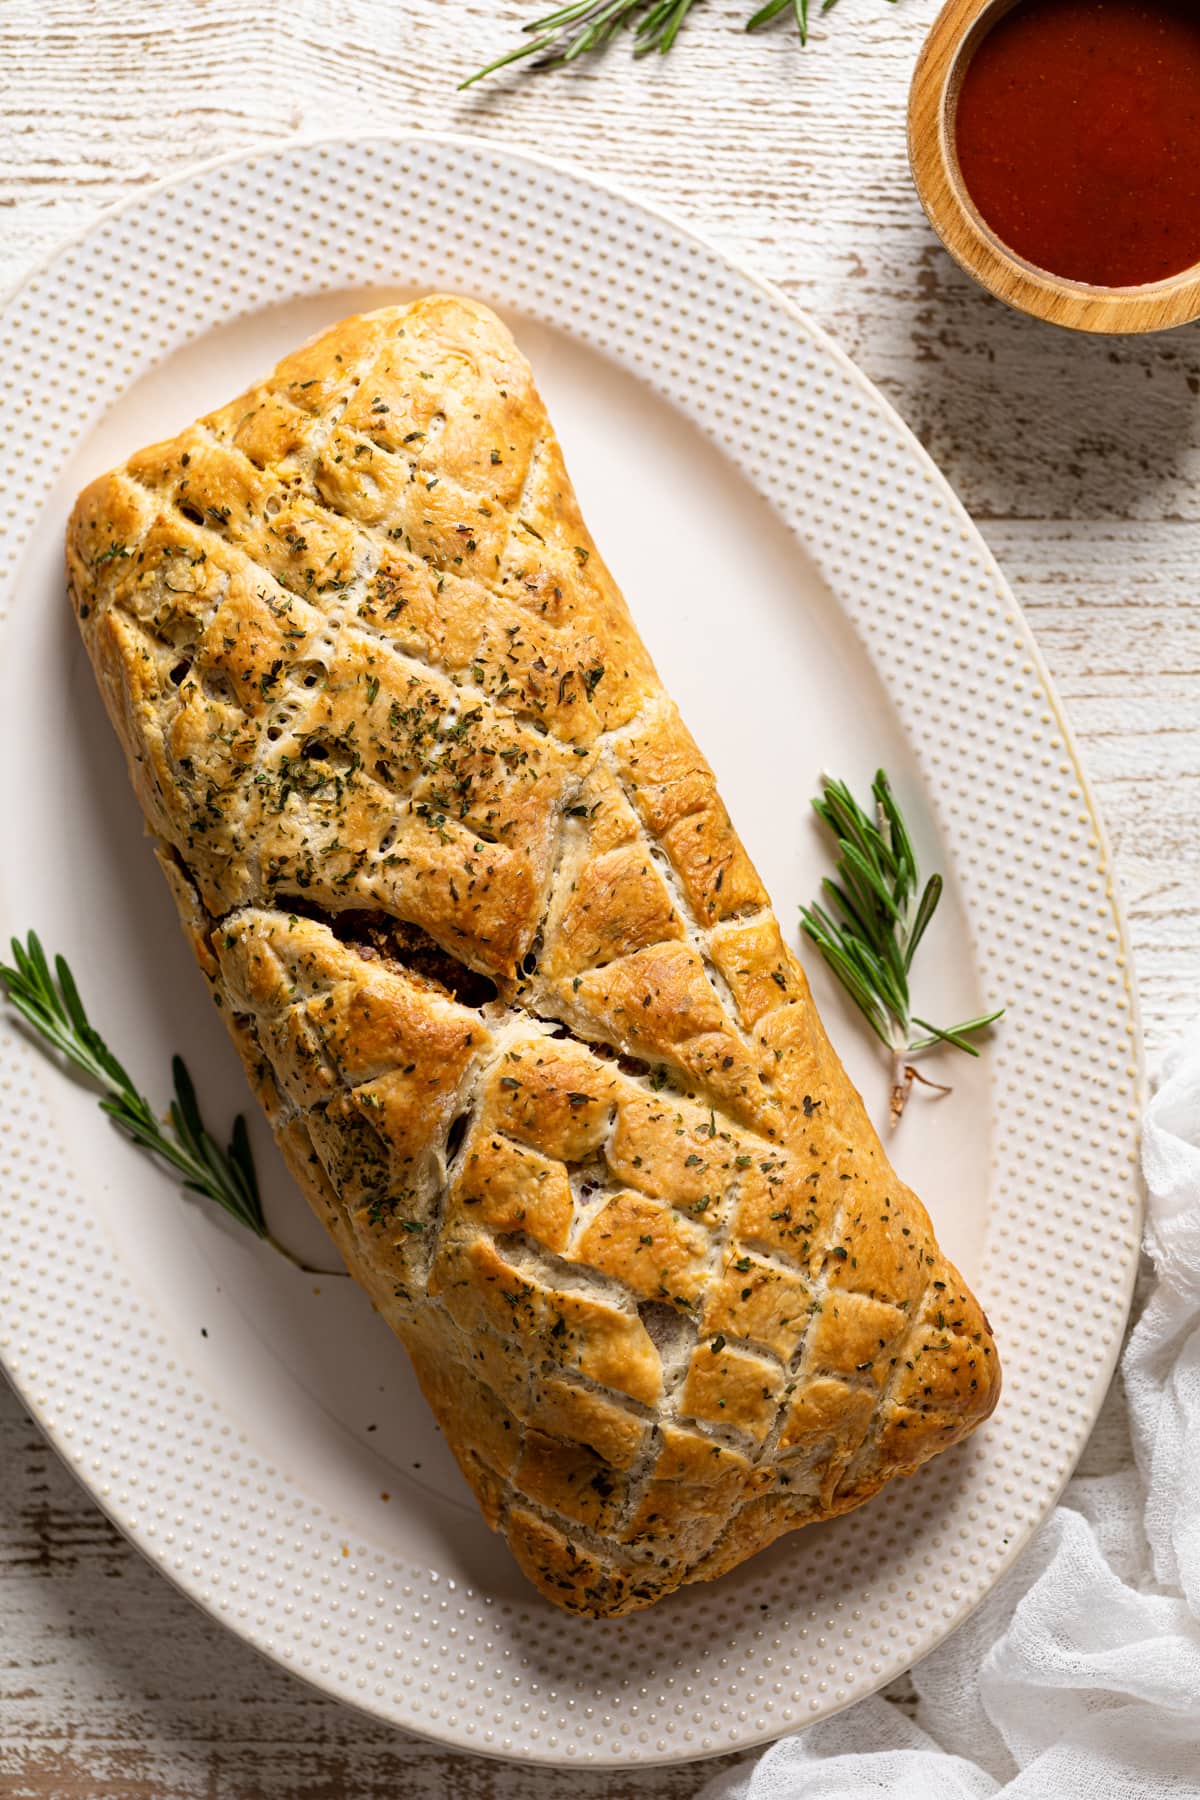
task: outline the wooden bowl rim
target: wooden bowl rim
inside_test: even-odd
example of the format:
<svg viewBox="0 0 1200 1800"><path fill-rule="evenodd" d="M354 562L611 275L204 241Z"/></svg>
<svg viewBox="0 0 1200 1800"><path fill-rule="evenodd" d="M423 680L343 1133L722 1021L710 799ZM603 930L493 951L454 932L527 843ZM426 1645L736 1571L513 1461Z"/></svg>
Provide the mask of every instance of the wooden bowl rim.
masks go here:
<svg viewBox="0 0 1200 1800"><path fill-rule="evenodd" d="M971 201L959 170L952 130L954 106L969 57L989 30L1021 0L948 0L929 32L914 71L908 106L908 152L914 183L930 223L952 257L990 293L1023 312L1068 329L1099 334L1148 333L1178 327L1200 318L1200 263L1156 283L1127 288L1098 287L1057 276L1016 255L992 232Z"/></svg>

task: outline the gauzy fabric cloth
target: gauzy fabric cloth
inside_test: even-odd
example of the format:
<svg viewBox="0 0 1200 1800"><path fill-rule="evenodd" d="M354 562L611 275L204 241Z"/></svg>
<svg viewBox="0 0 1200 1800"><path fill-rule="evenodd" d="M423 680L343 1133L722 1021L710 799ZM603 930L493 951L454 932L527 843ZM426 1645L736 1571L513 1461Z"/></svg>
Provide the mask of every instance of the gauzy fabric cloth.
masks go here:
<svg viewBox="0 0 1200 1800"><path fill-rule="evenodd" d="M704 1785L695 1800L993 1800L1151 1800L1159 1795L1200 1797L1200 1026L1199 1021L1168 1063L1145 1118L1142 1151L1148 1198L1145 1246L1154 1278L1120 1364L1133 1451L1126 1468L1100 1475L1078 1474L1015 1568L957 1632L912 1671L915 1706L876 1696L787 1739Z"/></svg>

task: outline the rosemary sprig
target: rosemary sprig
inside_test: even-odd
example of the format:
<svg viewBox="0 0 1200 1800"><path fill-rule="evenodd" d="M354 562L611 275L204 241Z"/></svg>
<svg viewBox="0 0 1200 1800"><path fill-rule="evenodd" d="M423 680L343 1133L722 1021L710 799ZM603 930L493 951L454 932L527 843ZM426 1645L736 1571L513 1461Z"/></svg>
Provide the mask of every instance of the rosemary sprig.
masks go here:
<svg viewBox="0 0 1200 1800"><path fill-rule="evenodd" d="M521 28L529 41L502 55L460 84L460 92L511 64L541 55L540 67L558 66L605 47L622 28L632 30L634 57L669 53L697 0L570 0L555 10ZM745 30L753 33L786 12L792 14L802 45L808 40L810 0L767 0L746 21ZM824 15L838 0L823 0L819 10Z"/></svg>
<svg viewBox="0 0 1200 1800"><path fill-rule="evenodd" d="M874 816L860 808L846 784L827 777L813 807L838 842L837 880L826 877L821 885L829 907L816 903L802 910L802 926L892 1057L891 1123L898 1124L914 1080L925 1080L913 1066L913 1058L940 1043L977 1057L976 1036L1003 1016L1003 1008L951 1027L938 1027L912 1013L909 978L915 953L936 911L944 887L941 875L933 874L923 887L911 840L884 771L879 770L872 785Z"/></svg>
<svg viewBox="0 0 1200 1800"><path fill-rule="evenodd" d="M61 955L54 958L53 972L37 934L30 931L24 944L11 940L13 964L0 963L0 981L13 1008L46 1044L104 1092L98 1104L131 1141L175 1170L185 1188L208 1198L299 1268L308 1268L272 1235L266 1223L245 1118L237 1116L228 1148L222 1151L203 1123L190 1074L180 1056L172 1059L174 1095L165 1119L160 1119L89 1020L69 966Z"/></svg>

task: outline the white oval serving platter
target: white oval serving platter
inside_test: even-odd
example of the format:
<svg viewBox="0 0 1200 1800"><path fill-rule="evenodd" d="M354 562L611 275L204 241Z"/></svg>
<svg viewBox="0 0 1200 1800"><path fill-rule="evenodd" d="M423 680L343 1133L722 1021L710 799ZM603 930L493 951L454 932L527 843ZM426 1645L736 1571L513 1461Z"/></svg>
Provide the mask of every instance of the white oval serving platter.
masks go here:
<svg viewBox="0 0 1200 1800"><path fill-rule="evenodd" d="M937 1018L1006 1002L1009 1014L977 1063L946 1054L929 1065L954 1095L915 1098L891 1148L990 1313L1006 1369L1000 1409L973 1439L844 1519L797 1534L731 1575L619 1623L568 1619L533 1594L476 1513L395 1342L348 1278L301 1274L173 1185L110 1128L89 1093L53 1069L6 1018L0 1048L0 1355L34 1416L106 1512L168 1576L239 1636L333 1696L450 1745L528 1761L625 1765L702 1756L760 1741L844 1707L922 1656L964 1617L1015 1558L1071 1471L1110 1378L1126 1314L1139 1243L1137 1014L1107 846L1044 668L1011 593L946 482L881 396L792 304L679 225L578 173L479 140L418 135L291 144L196 169L105 216L31 277L2 316L0 753L7 789L0 909L5 934L35 928L71 961L94 1015L144 1086L165 1102L170 1051L186 1052L208 1117L225 1127L248 1096L178 929L64 600L61 538L72 496L85 479L227 398L294 344L343 314L439 288L475 294L500 310L535 365L587 515L666 679L707 754L789 932L828 863L807 802L824 767L865 788L877 763L892 772L927 867L945 870L948 897L917 966L922 1010ZM330 1253L257 1118L252 1127L272 1225L298 1252L332 1270ZM811 953L817 995L847 1065L880 1118L888 1073Z"/></svg>

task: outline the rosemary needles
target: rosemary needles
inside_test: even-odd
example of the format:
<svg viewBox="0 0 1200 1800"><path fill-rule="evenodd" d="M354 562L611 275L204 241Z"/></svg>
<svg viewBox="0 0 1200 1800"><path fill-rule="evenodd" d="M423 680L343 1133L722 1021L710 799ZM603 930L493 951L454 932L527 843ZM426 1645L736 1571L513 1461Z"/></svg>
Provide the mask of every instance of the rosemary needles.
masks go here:
<svg viewBox="0 0 1200 1800"><path fill-rule="evenodd" d="M934 873L922 887L912 842L884 771L879 770L872 785L873 813L860 808L846 784L826 777L813 807L837 841L836 880L826 877L821 886L827 905L816 903L802 910L802 927L892 1057L891 1123L898 1124L914 1080L925 1080L912 1065L916 1056L940 1043L977 1057L976 1036L1003 1016L1003 1008L951 1027L938 1027L913 1014L909 978L915 953L935 914L943 889L942 877Z"/></svg>
<svg viewBox="0 0 1200 1800"><path fill-rule="evenodd" d="M101 1108L131 1141L175 1170L185 1188L205 1196L299 1267L305 1267L272 1235L266 1223L245 1119L236 1117L229 1146L223 1151L203 1123L190 1074L178 1055L172 1061L174 1096L164 1120L158 1116L89 1020L70 969L61 955L54 958L53 970L36 933L30 932L24 944L12 939L12 965L0 962L0 979L11 1005L42 1042L102 1090Z"/></svg>
<svg viewBox="0 0 1200 1800"><path fill-rule="evenodd" d="M622 28L632 31L634 57L669 53L697 0L572 0L522 28L528 41L502 55L460 84L462 90L510 65L531 57L542 57L541 67L573 62L582 55L603 49ZM802 44L807 42L810 0L767 0L746 21L745 30L756 31L786 12L793 18ZM820 13L828 12L837 0L822 0Z"/></svg>

